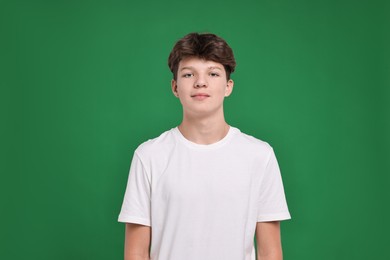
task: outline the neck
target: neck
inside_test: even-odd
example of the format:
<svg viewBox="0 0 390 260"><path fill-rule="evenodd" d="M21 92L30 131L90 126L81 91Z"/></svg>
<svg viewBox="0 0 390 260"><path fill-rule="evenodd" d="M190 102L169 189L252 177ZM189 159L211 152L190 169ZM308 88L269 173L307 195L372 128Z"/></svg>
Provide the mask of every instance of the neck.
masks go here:
<svg viewBox="0 0 390 260"><path fill-rule="evenodd" d="M211 117L203 118L195 118L187 116L183 116L183 121L178 127L183 136L190 141L199 144L211 144L219 141L224 138L227 134L229 130L229 126L222 115L217 118L209 118Z"/></svg>

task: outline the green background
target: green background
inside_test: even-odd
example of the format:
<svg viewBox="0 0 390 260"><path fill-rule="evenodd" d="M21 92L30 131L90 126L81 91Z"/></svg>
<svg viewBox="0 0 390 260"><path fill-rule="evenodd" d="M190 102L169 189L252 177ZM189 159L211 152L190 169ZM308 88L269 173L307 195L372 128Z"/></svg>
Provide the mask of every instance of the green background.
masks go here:
<svg viewBox="0 0 390 260"><path fill-rule="evenodd" d="M232 77L235 81L234 93L225 103L227 121L245 132L268 142L274 147L282 172L288 203L293 219L282 223L282 234L285 259L301 260L358 259L390 259L388 245L390 230L389 220L390 128L390 52L390 5L384 1L315 1L311 0L225 1L0 1L0 32L1 190L0 259L122 259L123 253L124 225L117 222L126 184L128 171L133 151L139 144L177 125L181 119L181 106L170 90L171 75L167 66L167 57L175 41L191 31L212 32L224 37L234 50L238 65Z"/></svg>

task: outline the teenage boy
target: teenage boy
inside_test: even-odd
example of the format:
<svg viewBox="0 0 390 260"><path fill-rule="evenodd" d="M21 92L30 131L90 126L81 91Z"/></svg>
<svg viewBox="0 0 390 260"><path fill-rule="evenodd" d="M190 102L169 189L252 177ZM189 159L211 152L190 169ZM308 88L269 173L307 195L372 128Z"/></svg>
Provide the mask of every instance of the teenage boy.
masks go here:
<svg viewBox="0 0 390 260"><path fill-rule="evenodd" d="M254 236L256 236L258 250L257 257L261 260L282 260L282 253L279 221L290 218L277 161L271 146L265 142L243 133L238 129L227 124L224 117L223 100L232 93L234 83L230 76L236 65L232 50L223 39L213 34L190 33L178 41L169 56L168 65L173 74L171 85L173 93L181 102L183 110L183 119L179 126L163 133L158 137L141 144L135 151L131 165L125 196L118 221L126 223L125 248L125 260L255 260Z"/></svg>

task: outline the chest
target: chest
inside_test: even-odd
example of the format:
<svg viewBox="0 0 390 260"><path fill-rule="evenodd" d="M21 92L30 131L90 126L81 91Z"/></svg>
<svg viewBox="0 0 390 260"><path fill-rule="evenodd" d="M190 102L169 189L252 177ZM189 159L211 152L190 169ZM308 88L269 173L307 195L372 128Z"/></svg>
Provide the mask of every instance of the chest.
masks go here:
<svg viewBox="0 0 390 260"><path fill-rule="evenodd" d="M208 152L210 153L197 153L185 154L181 153L172 155L169 162L161 173L155 183L153 192L155 196L164 201L176 204L201 203L206 204L241 203L245 203L252 192L254 183L256 183L256 173L252 163L238 160L234 153L230 154Z"/></svg>

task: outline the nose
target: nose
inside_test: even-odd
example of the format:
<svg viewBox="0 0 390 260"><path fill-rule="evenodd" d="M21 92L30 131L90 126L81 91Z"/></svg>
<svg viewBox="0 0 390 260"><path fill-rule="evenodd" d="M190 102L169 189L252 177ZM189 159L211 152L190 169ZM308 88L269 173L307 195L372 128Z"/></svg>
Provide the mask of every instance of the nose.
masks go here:
<svg viewBox="0 0 390 260"><path fill-rule="evenodd" d="M205 80L200 78L197 78L197 79L194 86L196 88L206 87L207 85Z"/></svg>

